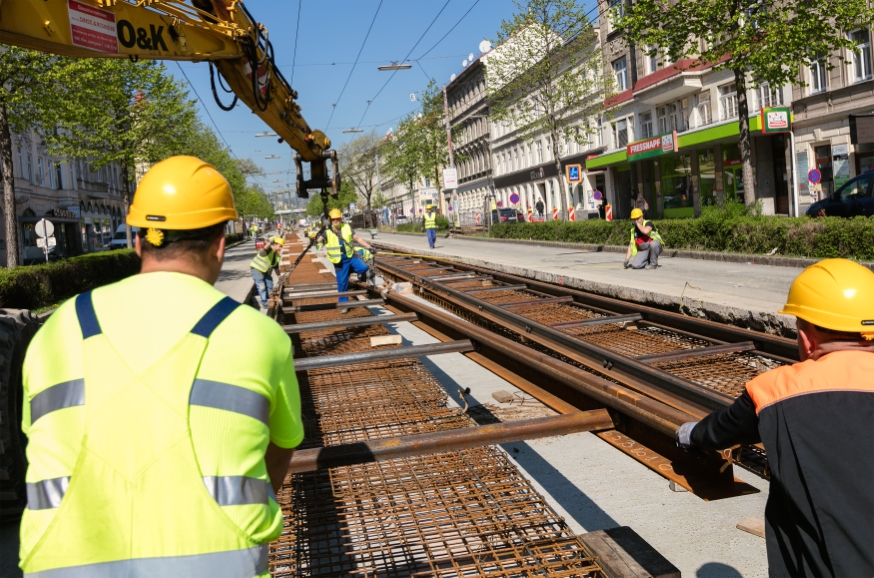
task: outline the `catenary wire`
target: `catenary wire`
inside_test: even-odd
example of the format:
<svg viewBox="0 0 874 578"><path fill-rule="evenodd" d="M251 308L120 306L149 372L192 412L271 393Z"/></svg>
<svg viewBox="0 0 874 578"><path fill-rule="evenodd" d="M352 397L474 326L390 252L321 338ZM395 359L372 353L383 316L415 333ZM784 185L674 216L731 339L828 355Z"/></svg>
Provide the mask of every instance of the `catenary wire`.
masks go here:
<svg viewBox="0 0 874 578"><path fill-rule="evenodd" d="M299 29L302 5L302 0L299 0L298 7L295 40L293 52L293 58L291 76L290 84L293 86L295 69L296 67L296 57L299 35Z"/></svg>
<svg viewBox="0 0 874 578"><path fill-rule="evenodd" d="M480 1L481 0L476 0L471 6L461 17L433 46L420 56L416 61L421 60L435 48L458 26Z"/></svg>

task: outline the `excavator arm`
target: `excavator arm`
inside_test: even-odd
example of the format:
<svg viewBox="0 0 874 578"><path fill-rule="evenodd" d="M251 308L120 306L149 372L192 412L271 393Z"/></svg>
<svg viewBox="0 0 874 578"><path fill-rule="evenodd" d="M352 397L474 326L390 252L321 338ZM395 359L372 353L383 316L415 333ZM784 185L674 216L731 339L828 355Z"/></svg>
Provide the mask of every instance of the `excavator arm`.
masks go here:
<svg viewBox="0 0 874 578"><path fill-rule="evenodd" d="M296 92L287 82L275 64L267 29L253 18L240 0L0 0L0 42L66 56L88 58L122 58L209 62L214 94L217 90L213 66L230 91L256 114L285 142L295 150L298 195L306 199L308 189L329 189L333 196L337 196L340 177L336 153L330 149L331 141L323 132L311 129L302 116ZM310 178L304 180L303 161L310 163ZM227 111L235 104L225 106L218 102ZM332 166L329 175L328 160Z"/></svg>

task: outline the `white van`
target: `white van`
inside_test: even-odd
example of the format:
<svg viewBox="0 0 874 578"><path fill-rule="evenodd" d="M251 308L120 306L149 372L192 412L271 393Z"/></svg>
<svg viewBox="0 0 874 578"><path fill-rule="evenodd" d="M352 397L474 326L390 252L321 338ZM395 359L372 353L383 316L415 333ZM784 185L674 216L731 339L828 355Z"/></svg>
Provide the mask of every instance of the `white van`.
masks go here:
<svg viewBox="0 0 874 578"><path fill-rule="evenodd" d="M126 230L126 224L119 225L112 239L110 246L111 249L122 249L127 247ZM133 246L133 237L137 234L138 228L134 226L131 227L132 243Z"/></svg>

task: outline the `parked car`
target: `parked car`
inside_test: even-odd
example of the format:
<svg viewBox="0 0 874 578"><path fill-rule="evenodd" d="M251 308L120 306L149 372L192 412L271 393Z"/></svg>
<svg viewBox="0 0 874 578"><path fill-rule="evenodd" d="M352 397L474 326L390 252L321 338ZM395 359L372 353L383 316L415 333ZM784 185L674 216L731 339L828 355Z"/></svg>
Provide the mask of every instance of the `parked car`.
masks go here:
<svg viewBox="0 0 874 578"><path fill-rule="evenodd" d="M126 229L126 225L123 224L118 226L114 235L112 238L108 248L113 249L121 249L127 247ZM138 231L138 227L131 227L132 242L134 237Z"/></svg>
<svg viewBox="0 0 874 578"><path fill-rule="evenodd" d="M874 171L855 177L846 183L826 199L811 204L806 213L809 217L830 216L850 217L861 216L874 216Z"/></svg>
<svg viewBox="0 0 874 578"><path fill-rule="evenodd" d="M518 214L516 210L512 208L501 208L492 211L492 224L503 223L515 223L519 221Z"/></svg>

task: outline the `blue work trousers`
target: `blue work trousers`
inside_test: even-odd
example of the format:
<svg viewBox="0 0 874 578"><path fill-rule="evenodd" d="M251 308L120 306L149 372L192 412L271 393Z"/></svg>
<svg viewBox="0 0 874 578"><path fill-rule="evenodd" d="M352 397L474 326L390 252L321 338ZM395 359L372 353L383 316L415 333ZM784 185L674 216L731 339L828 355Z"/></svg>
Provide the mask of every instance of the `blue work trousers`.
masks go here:
<svg viewBox="0 0 874 578"><path fill-rule="evenodd" d="M348 291L349 285L349 279L350 275L353 271L358 274L359 279L363 280L368 270L368 266L354 253L352 258L347 257L344 252L341 257L341 262L335 265L335 271L337 282L337 288L338 292L344 292ZM338 302L348 302L348 297L344 296L339 298Z"/></svg>
<svg viewBox="0 0 874 578"><path fill-rule="evenodd" d="M430 248L435 248L436 236L436 229L432 228L428 228L430 229L426 229L426 233L428 241Z"/></svg>
<svg viewBox="0 0 874 578"><path fill-rule="evenodd" d="M251 267L251 275L255 283L258 293L261 307L267 307L269 295L272 291L273 287L272 270L265 274Z"/></svg>

